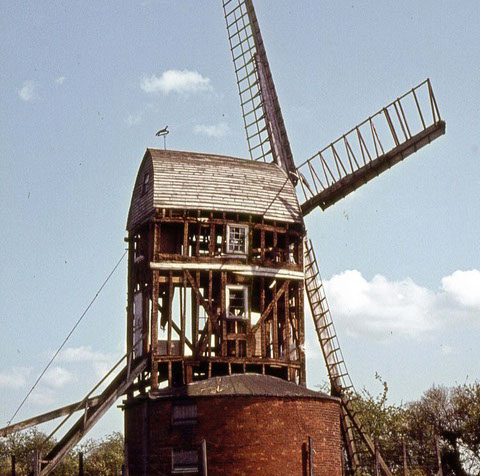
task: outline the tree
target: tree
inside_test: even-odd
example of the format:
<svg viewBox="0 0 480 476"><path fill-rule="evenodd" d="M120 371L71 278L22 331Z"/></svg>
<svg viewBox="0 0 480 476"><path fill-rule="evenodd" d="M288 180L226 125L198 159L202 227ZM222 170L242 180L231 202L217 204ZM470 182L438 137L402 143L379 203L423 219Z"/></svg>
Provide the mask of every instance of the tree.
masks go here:
<svg viewBox="0 0 480 476"><path fill-rule="evenodd" d="M117 476L121 473L121 469L124 459L124 449L123 436L117 431L100 440L89 440L70 452L70 453L54 471L51 476L76 476L78 472L78 454L83 451L85 457L84 472L85 476ZM5 438L0 438L0 476L6 476L11 474L11 455L16 456L16 475L21 476L27 476L32 472L33 454L34 450L41 449L43 454L47 454L54 445L56 441L50 441L45 445L46 435L34 428L23 432L12 434Z"/></svg>

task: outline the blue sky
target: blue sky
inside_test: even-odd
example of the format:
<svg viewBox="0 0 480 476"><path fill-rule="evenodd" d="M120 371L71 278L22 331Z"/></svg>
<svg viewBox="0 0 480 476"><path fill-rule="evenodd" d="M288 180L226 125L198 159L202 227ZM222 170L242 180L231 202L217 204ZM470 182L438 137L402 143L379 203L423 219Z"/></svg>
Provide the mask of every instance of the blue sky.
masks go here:
<svg viewBox="0 0 480 476"><path fill-rule="evenodd" d="M325 212L318 210L307 216L307 227L315 245L343 352L356 387L378 391L376 371L389 383L392 400L399 402L417 398L433 383L451 385L479 379L480 267L478 248L479 224L480 36L477 23L480 13L479 2L307 1L257 0L255 4L297 165L426 77L430 76L448 133ZM2 1L0 19L0 141L1 213L0 410L0 427L5 423L124 250L125 222L136 172L146 147L163 147L154 132L168 124L171 132L166 142L169 148L247 157L247 149L220 1L185 0L174 2L147 0L143 2L104 2ZM24 418L81 398L124 349L126 268L124 263L92 308L54 366L18 416ZM313 387L326 378L310 324L307 337L309 386ZM112 409L93 436L122 427L120 411Z"/></svg>

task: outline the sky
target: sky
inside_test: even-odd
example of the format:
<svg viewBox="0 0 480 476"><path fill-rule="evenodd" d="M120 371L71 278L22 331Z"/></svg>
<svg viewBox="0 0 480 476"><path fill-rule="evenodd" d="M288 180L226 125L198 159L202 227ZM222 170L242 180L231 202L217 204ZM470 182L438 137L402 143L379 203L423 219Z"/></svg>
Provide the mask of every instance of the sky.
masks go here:
<svg viewBox="0 0 480 476"><path fill-rule="evenodd" d="M381 389L376 373L388 383L391 402L400 403L419 398L431 385L456 385L480 378L480 263L478 242L480 198L479 136L480 124L480 35L478 31L480 4L476 1L317 1L255 0L256 9L296 163L300 163L424 79L430 77L448 133L324 212L316 210L306 217L308 233L313 240L342 350L356 388L378 393ZM3 246L0 251L0 427L6 423L125 250L125 223L137 170L146 147L164 147L154 133L168 124L167 148L248 157L238 97L220 0L64 2L0 1L0 235ZM17 421L81 399L125 350L126 265L124 260L18 415ZM307 315L308 384L313 389L327 379L312 324ZM95 438L122 427L122 412L114 407L91 433Z"/></svg>

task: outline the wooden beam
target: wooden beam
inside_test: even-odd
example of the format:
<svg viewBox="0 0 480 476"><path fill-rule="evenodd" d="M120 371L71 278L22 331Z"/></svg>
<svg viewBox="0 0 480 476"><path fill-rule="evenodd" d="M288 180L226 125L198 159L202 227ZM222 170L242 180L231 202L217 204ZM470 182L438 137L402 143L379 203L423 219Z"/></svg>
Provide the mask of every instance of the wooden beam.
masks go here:
<svg viewBox="0 0 480 476"><path fill-rule="evenodd" d="M200 293L198 284L193 278L191 274L188 270L184 270L185 275L197 299L204 309L208 316L211 320L216 332L219 332L218 322L217 317L207 302Z"/></svg>
<svg viewBox="0 0 480 476"><path fill-rule="evenodd" d="M196 261L173 261L151 262L149 267L153 270L168 271L181 271L185 270L194 271L227 271L249 276L262 276L280 279L285 279L301 281L304 279L304 273L300 270L299 266L295 266L289 265L276 268L254 265L249 265L237 263L233 264L217 261L219 260L210 260L206 262L200 262Z"/></svg>
<svg viewBox="0 0 480 476"><path fill-rule="evenodd" d="M181 336L181 330L176 324L173 320L172 323L173 328L178 335ZM189 339L185 337L185 343L193 352L193 346Z"/></svg>
<svg viewBox="0 0 480 476"><path fill-rule="evenodd" d="M255 334L256 331L262 324L268 316L272 310L276 303L281 297L285 291L286 286L288 286L289 282L290 281L285 281L278 291L276 293L273 300L271 301L265 310L256 324L252 327L251 332Z"/></svg>
<svg viewBox="0 0 480 476"><path fill-rule="evenodd" d="M82 401L71 404L31 418L0 429L0 437L4 437L10 434L27 429L45 422L47 422L65 415L69 415L77 411L85 410L85 402L89 408L95 407L101 399L97 396L89 398L86 402Z"/></svg>
<svg viewBox="0 0 480 476"><path fill-rule="evenodd" d="M152 305L151 318L151 356L153 357L152 361L151 376L150 378L152 390L158 390L158 364L155 358L158 352L158 303L159 297L158 270L153 273Z"/></svg>
<svg viewBox="0 0 480 476"><path fill-rule="evenodd" d="M186 285L184 281L183 287L180 290L180 347L180 351L181 355L185 355L186 331ZM176 323L172 319L172 325ZM177 326L175 325L174 330Z"/></svg>
<svg viewBox="0 0 480 476"><path fill-rule="evenodd" d="M290 315L289 288L289 284L285 290L284 296L285 298L284 305L285 309L284 314L284 347L285 357L287 361L290 361L290 321L289 317Z"/></svg>
<svg viewBox="0 0 480 476"><path fill-rule="evenodd" d="M279 356L278 325L278 299L276 299L277 284L275 280L273 290L275 298L273 300L273 312L272 310L273 316L273 356L276 360ZM286 281L282 287L285 288L285 284L287 283Z"/></svg>
<svg viewBox="0 0 480 476"><path fill-rule="evenodd" d="M169 273L168 302L168 316L167 339L167 355L171 355L172 334L172 330L173 326L172 327L173 317L172 315L173 311L173 297L174 293L173 282L173 274L171 270Z"/></svg>
<svg viewBox="0 0 480 476"><path fill-rule="evenodd" d="M207 322L204 328L201 333L200 339L196 344L196 348L194 356L195 359L199 359L205 351L207 343L208 331L208 322L211 322L217 334L220 332L217 317L209 305L200 293L199 288L197 284L193 278L188 270L184 270L184 274L186 278L189 282L194 292L197 299L205 310L207 314L208 318Z"/></svg>
<svg viewBox="0 0 480 476"><path fill-rule="evenodd" d="M261 290L260 297L260 312L263 316L265 309L265 278L261 276L260 281ZM261 323L261 356L266 358L266 334L265 323L263 320ZM252 334L254 334L255 325L251 330Z"/></svg>

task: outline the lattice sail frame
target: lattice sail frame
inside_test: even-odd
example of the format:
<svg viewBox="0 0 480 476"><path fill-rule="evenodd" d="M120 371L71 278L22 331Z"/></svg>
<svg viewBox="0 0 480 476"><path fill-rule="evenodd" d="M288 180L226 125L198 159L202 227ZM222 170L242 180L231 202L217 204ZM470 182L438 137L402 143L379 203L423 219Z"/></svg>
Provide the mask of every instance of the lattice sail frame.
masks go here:
<svg viewBox="0 0 480 476"><path fill-rule="evenodd" d="M324 210L354 190L438 137L445 133L445 123L441 118L430 80L427 79L380 110L301 164L297 169L301 193L299 194L303 200L301 207L305 215L318 206Z"/></svg>
<svg viewBox="0 0 480 476"><path fill-rule="evenodd" d="M251 0L223 0L223 5L228 35L240 99L247 141L251 159L277 163L288 173L291 180L296 184L295 166L280 107L256 15Z"/></svg>

